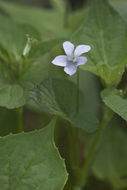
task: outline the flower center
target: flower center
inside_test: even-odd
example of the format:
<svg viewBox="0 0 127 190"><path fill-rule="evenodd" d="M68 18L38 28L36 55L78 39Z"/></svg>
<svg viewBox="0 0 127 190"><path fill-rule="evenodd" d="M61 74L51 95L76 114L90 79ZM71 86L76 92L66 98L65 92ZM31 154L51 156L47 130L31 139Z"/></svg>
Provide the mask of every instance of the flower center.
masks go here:
<svg viewBox="0 0 127 190"><path fill-rule="evenodd" d="M71 62L76 63L77 61L77 59L74 55L73 53L73 55L69 55L68 57L68 61Z"/></svg>

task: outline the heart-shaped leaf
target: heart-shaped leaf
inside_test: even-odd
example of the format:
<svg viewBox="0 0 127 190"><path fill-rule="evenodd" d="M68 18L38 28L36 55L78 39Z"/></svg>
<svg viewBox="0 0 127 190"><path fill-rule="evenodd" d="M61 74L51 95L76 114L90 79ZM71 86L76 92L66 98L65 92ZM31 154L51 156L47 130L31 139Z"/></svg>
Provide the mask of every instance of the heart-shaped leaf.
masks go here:
<svg viewBox="0 0 127 190"><path fill-rule="evenodd" d="M76 112L76 85L68 80L64 80L55 78L50 79L46 79L36 88L30 92L30 96L36 101L41 108L41 109L54 115L58 115L65 119L69 121L76 127L81 128L87 131L88 132L92 132L96 130L98 126L98 122L94 114L86 112L86 109L84 112L85 104L83 103L84 99L82 92L80 90L80 104L79 113Z"/></svg>
<svg viewBox="0 0 127 190"><path fill-rule="evenodd" d="M55 120L52 120L50 124L46 128L36 131L27 133L23 133L14 135L10 135L0 138L0 156L0 184L2 190L15 190L13 189L27 190L31 189L32 190L38 189L39 190L51 190L53 189L58 190L62 190L66 182L67 178L67 173L65 167L64 161L60 156L56 147L53 140L54 132Z"/></svg>
<svg viewBox="0 0 127 190"><path fill-rule="evenodd" d="M116 86L119 82L124 71L125 65L127 62L127 50L126 52L127 46L127 25L126 23L120 16L109 4L107 0L93 0L95 1L91 1L90 8L88 16L84 22L74 35L73 34L72 40L78 44L87 44L91 46L91 50L88 54L88 63L80 67L84 69L88 70L101 77L101 78L104 82L106 86Z"/></svg>

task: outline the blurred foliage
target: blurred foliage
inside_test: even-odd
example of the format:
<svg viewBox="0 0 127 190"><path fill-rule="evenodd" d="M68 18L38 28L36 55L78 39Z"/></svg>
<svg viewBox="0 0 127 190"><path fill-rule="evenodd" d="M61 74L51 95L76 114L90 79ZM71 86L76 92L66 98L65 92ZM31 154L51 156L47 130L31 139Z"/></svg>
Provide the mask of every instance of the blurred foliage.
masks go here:
<svg viewBox="0 0 127 190"><path fill-rule="evenodd" d="M92 169L95 175L96 176L100 179L106 180L106 181L110 182L114 189L121 189L125 187L127 187L127 160L126 162L127 156L127 135L124 130L124 129L118 119L114 118L108 125L103 132L103 135L100 141L94 158L93 165Z"/></svg>
<svg viewBox="0 0 127 190"><path fill-rule="evenodd" d="M79 1L75 0L3 0L5 1L17 3L35 6L41 6L47 8L51 8L52 4L52 1L55 1L59 3L61 1L63 1L65 3L66 1L69 5L70 3L71 8L74 9L80 8L89 0L77 0Z"/></svg>
<svg viewBox="0 0 127 190"><path fill-rule="evenodd" d="M59 44L66 40L70 39L72 33L78 29L76 38L79 44L80 39L82 43L90 43L93 49L89 55L89 59L92 63L96 61L98 65L96 72L92 67L85 71L80 69L80 80L81 78L80 88L84 97L82 116L78 122L76 120L76 118L71 118L73 125L78 125L75 123L83 122L80 126L83 128L85 125L83 119L86 117L88 122L87 126L93 121L86 112L93 114L100 119L102 115L103 105L100 98L100 93L101 87L99 79L89 71L101 76L103 80L108 80L109 70L112 72L109 78L113 80L114 73L120 71L120 67L114 67L123 57L123 51L126 55L126 24L114 10L106 4L102 5L101 0L99 4L100 7L97 12L94 5L91 10L91 16L87 17L89 7L86 3L89 1L70 1L71 5L67 11L66 2L61 0L45 1L20 0L12 1L0 1L0 21L1 25L0 36L0 57L9 63L17 63L17 60L21 55L26 44L26 38L25 34L28 33L33 37L37 39L39 43L34 44L27 59L32 65L19 77L19 82L23 89L30 89L41 82L40 88L45 85L46 87L42 89L40 99L43 98L43 104L41 109L31 101L24 113L25 125L30 126L30 123L34 123L34 118L39 125L32 128L26 127L27 131L37 128L44 127L47 122L51 119L51 115L43 112L45 103L48 108L56 111L57 114L70 119L69 113L72 113L75 106L74 88L76 80L76 76L70 77L66 76L61 68L55 68L51 63L52 58L56 55L63 53ZM96 151L89 180L85 190L100 190L126 189L127 185L127 161L126 141L127 134L125 128L125 124L122 119L118 119L115 114L115 119L111 121L105 130ZM2 107L0 110L0 135L4 136L10 133L17 133L17 110L8 110ZM4 99L0 97L0 102L2 106L10 107L18 102L24 91L16 84L10 86L10 83L8 88L4 88L1 94ZM116 94L106 94L103 98L105 103L118 114L126 120L126 100L117 95L120 104L118 106L115 98ZM127 21L127 0L110 0L110 4L118 11L125 21ZM63 156L66 157L63 150L63 145L68 148L67 141L67 134L65 124L61 119L56 133L61 133L62 138L57 141L60 145ZM58 84L54 83L50 89L45 81L41 81L46 77L55 77L60 80L63 78L67 83ZM89 135L80 129L81 145L81 152L88 149L81 144L94 136ZM69 97L66 106L64 106L63 94ZM121 78L124 66L122 65L121 73L120 77L115 75L118 79L117 84ZM104 72L98 74L98 68L104 69ZM104 33L103 42L100 44L100 39ZM103 44L104 42L106 51L106 57L105 57ZM116 44L115 48L109 48L112 44ZM47 53L47 55L41 57L41 53ZM104 63L106 59L108 63L108 67ZM19 136L12 136L13 140ZM1 90L4 84L0 83ZM3 78L1 72L0 80ZM35 6L25 6L28 5L37 5ZM69 96L70 90L72 96ZM29 113L29 119L26 117ZM32 115L37 116L35 119ZM67 15L67 20L64 19ZM86 17L89 19L86 22ZM108 74L104 76L105 72ZM93 6L95 1L93 0ZM50 40L45 42L45 40ZM95 47L97 47L95 52ZM17 69L15 73L17 74ZM14 96L14 91L16 91ZM27 95L29 94L27 90Z"/></svg>

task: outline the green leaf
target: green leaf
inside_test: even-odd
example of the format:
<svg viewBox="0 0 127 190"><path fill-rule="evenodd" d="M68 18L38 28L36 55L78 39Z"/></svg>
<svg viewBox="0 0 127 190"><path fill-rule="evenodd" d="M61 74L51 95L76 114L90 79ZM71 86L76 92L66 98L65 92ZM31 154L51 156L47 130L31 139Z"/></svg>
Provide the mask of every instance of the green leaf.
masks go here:
<svg viewBox="0 0 127 190"><path fill-rule="evenodd" d="M60 156L54 142L53 138L54 128L56 121L52 120L50 124L46 128L36 131L28 133L22 133L15 135L11 135L0 138L0 169L0 184L2 190L12 190L16 189L25 190L36 190L34 189L43 190L41 189L47 190L51 190L53 189L58 190L62 190L66 182L67 178L67 173L65 167L64 161Z"/></svg>
<svg viewBox="0 0 127 190"><path fill-rule="evenodd" d="M29 91L42 81L44 77L46 77L48 74L48 67L45 65L41 63L33 63L28 69L23 72L20 78L13 84L13 82L11 83L8 82L7 79L0 78L0 106L10 109L16 108L22 106L28 102L30 98L29 95ZM0 76L2 77L2 75ZM9 76L8 74L7 76Z"/></svg>
<svg viewBox="0 0 127 190"><path fill-rule="evenodd" d="M91 113L84 111L84 100L82 92L80 90L80 101L79 105L80 105L79 113L76 113L76 85L73 83L67 80L58 79L52 78L49 79L45 79L38 87L31 91L30 95L38 104L42 110L54 115L58 115L67 120L71 122L74 126L85 130L88 132L92 132L96 130L98 126L98 122L95 116Z"/></svg>
<svg viewBox="0 0 127 190"><path fill-rule="evenodd" d="M95 1L91 1L91 3L89 13L87 18L81 26L73 36L72 38L75 43L80 44L89 44L92 48L90 52L86 55L88 57L88 61L87 64L83 65L81 68L88 70L101 77L101 78L104 82L106 86L116 86L119 82L123 73L125 68L125 64L127 63L127 42L126 44L127 38L127 25L126 23L113 8L109 5L107 0L93 0Z"/></svg>
<svg viewBox="0 0 127 190"><path fill-rule="evenodd" d="M20 78L19 82L21 85L22 87L23 85L23 89L28 91L35 87L38 84L46 77L47 77L48 73L48 69L47 65L40 62L41 63L37 62L39 63L34 63L24 72Z"/></svg>
<svg viewBox="0 0 127 190"><path fill-rule="evenodd" d="M126 12L127 8L127 1L125 0L110 0L111 5L116 9L125 20L127 20L127 10Z"/></svg>
<svg viewBox="0 0 127 190"><path fill-rule="evenodd" d="M85 19L88 13L88 6L86 6L81 9L77 9L79 10L74 11L70 14L69 21L69 26L72 30L74 32L77 30L84 20L84 17Z"/></svg>
<svg viewBox="0 0 127 190"><path fill-rule="evenodd" d="M45 54L50 52L51 49L56 46L63 43L64 39L52 39L54 40L43 41L35 43L32 47L29 53L28 59L29 57L29 59L33 59L35 60L39 58Z"/></svg>
<svg viewBox="0 0 127 190"><path fill-rule="evenodd" d="M6 49L11 51L15 56L17 59L20 55L21 56L22 53L27 41L26 34L28 34L32 37L39 40L40 39L40 35L37 30L30 25L28 24L20 24L16 22L15 22L11 19L8 18L1 15L0 16L1 29L0 32L0 44Z"/></svg>
<svg viewBox="0 0 127 190"><path fill-rule="evenodd" d="M3 106L10 109L20 107L18 106L22 106L29 100L29 96L28 94L30 89L31 89L37 84L41 82L43 78L47 76L48 70L48 66L46 66L46 64L40 62L38 63L39 58L43 56L44 54L49 52L53 47L63 41L64 40L53 40L42 42L38 36L38 32L32 27L28 25L25 25L17 23L10 19L0 15L1 26L0 35L0 82L2 86L1 85L0 94L0 106ZM37 39L36 43L33 43L29 53L27 57L23 57L23 55L22 54L27 42L26 34L28 34L32 37ZM10 98L12 98L12 96L17 98L14 101L10 101Z"/></svg>
<svg viewBox="0 0 127 190"><path fill-rule="evenodd" d="M125 187L127 187L127 136L122 127L119 121L115 119L113 119L108 125L105 129L104 131L94 158L94 161L92 169L95 175L96 176L100 179L102 180L106 180L111 183L114 187L113 189L121 189Z"/></svg>
<svg viewBox="0 0 127 190"><path fill-rule="evenodd" d="M118 90L114 89L113 90L109 89L104 89L106 90L102 91L101 95L103 100L106 105L116 113L121 116L121 117L127 121L127 100L122 98L120 95L120 92Z"/></svg>
<svg viewBox="0 0 127 190"><path fill-rule="evenodd" d="M28 95L23 89L20 85L5 85L4 87L0 89L0 106L7 107L5 108L11 109L19 107L24 105L29 98Z"/></svg>
<svg viewBox="0 0 127 190"><path fill-rule="evenodd" d="M84 93L85 97L85 105L83 109L87 111L88 112L90 112L97 116L99 115L100 109L102 105L102 101L100 97L100 91L101 87L97 77L93 74L87 71L80 69L79 68L80 84L80 88L83 93ZM74 75L69 79L76 83L76 75Z"/></svg>

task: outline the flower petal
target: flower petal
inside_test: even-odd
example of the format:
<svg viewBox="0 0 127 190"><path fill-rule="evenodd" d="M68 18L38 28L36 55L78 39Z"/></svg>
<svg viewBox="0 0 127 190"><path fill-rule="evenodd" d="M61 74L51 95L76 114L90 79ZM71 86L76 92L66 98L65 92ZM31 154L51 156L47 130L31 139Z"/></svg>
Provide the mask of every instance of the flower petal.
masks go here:
<svg viewBox="0 0 127 190"><path fill-rule="evenodd" d="M62 55L55 57L55 58L52 62L54 65L61 66L63 67L67 65L67 56L63 55Z"/></svg>
<svg viewBox="0 0 127 190"><path fill-rule="evenodd" d="M87 58L82 56L81 56L77 58L77 66L82 65L83 65L87 62Z"/></svg>
<svg viewBox="0 0 127 190"><path fill-rule="evenodd" d="M63 43L63 47L66 54L66 55L71 56L72 55L74 50L74 46L71 42L67 41Z"/></svg>
<svg viewBox="0 0 127 190"><path fill-rule="evenodd" d="M71 75L75 74L77 69L77 65L73 63L71 64L72 63L68 63L66 67L64 69L65 72L71 76Z"/></svg>
<svg viewBox="0 0 127 190"><path fill-rule="evenodd" d="M74 52L74 55L77 57L84 53L88 52L89 50L90 52L91 47L88 45L80 45L78 46L77 46Z"/></svg>

